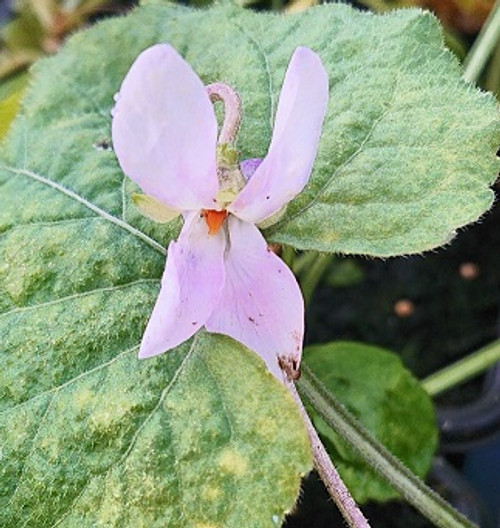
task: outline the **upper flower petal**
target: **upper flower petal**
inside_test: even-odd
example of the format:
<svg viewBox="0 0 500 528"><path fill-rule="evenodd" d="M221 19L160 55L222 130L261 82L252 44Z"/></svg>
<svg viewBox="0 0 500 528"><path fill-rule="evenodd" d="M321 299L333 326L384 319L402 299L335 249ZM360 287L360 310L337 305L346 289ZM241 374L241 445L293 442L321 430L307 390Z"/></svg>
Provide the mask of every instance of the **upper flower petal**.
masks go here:
<svg viewBox="0 0 500 528"><path fill-rule="evenodd" d="M217 122L212 105L203 83L185 60L169 44L158 44L147 49L138 56L123 81L113 113L112 132L113 146L124 173L132 179L147 193L166 205L182 211L213 207L217 196L218 186L216 167Z"/></svg>
<svg viewBox="0 0 500 528"><path fill-rule="evenodd" d="M208 331L221 333L231 336L259 354L276 377L283 380L283 375L278 362L279 358L298 367L301 357L304 326L304 307L301 292L294 276L282 260L268 249L266 242L258 229L253 225L230 216L228 220L230 240L225 258L225 282L221 298L205 325Z"/></svg>
<svg viewBox="0 0 500 528"><path fill-rule="evenodd" d="M322 126L328 103L328 76L318 55L308 48L298 47L294 53L287 70L283 84L278 105L272 139L268 153L247 184L228 208L228 210L247 222L256 223L274 214L301 191L309 179L316 153Z"/></svg>
<svg viewBox="0 0 500 528"><path fill-rule="evenodd" d="M192 213L187 218L177 242L170 242L166 266L162 279L160 292L142 340L139 357L144 358L159 354L178 345L189 338L204 325L207 319L219 301L224 283L224 266L223 257L226 240L223 230L214 235L209 235L208 228L204 218L197 213Z"/></svg>

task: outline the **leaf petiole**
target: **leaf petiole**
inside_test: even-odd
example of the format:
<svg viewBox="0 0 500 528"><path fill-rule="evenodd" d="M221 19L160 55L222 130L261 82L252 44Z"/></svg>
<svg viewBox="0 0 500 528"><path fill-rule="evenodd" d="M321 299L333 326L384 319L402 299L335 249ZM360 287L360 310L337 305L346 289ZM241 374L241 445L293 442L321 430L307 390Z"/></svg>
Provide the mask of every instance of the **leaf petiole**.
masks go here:
<svg viewBox="0 0 500 528"><path fill-rule="evenodd" d="M500 35L500 0L497 0L473 45L464 61L464 70L463 77L469 81L477 81L483 69L499 39Z"/></svg>
<svg viewBox="0 0 500 528"><path fill-rule="evenodd" d="M431 375L422 381L423 388L433 397L434 397L464 382L481 373L493 365L500 360L500 340L496 340L472 354L454 363Z"/></svg>

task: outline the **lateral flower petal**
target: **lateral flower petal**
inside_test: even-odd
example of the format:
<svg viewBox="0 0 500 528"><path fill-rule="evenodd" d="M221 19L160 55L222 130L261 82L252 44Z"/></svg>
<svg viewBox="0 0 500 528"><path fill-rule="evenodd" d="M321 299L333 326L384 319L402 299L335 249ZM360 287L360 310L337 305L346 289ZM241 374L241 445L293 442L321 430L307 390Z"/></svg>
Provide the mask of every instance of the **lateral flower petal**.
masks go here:
<svg viewBox="0 0 500 528"><path fill-rule="evenodd" d="M254 351L265 361L270 371L279 379L283 380L283 374L278 362L279 357L300 364L304 326L304 308L302 296L295 277L283 261L268 249L266 241L255 226L230 216L228 220L229 242L225 257L225 283L220 300L205 325L208 331L226 334L241 342Z"/></svg>
<svg viewBox="0 0 500 528"><path fill-rule="evenodd" d="M294 52L287 70L280 95L271 144L268 153L247 184L227 210L248 222L257 223L274 214L301 191L309 179L316 154L323 121L328 103L328 76L318 55L308 48L300 47Z"/></svg>
<svg viewBox="0 0 500 528"><path fill-rule="evenodd" d="M137 183L145 193L152 196L167 206L182 211L213 207L218 193L218 183L216 166L217 123L213 107L203 83L185 60L169 44L158 44L143 51L134 62L122 84L113 113L112 132L113 146L124 173Z"/></svg>
<svg viewBox="0 0 500 528"><path fill-rule="evenodd" d="M219 302L224 282L224 265L223 258L226 241L225 235L222 231L214 235L209 235L206 221L197 213L192 213L186 219L178 241L170 243L165 270L162 278L160 292L143 337L139 353L140 358L155 356L177 346L189 338L204 325L207 319Z"/></svg>

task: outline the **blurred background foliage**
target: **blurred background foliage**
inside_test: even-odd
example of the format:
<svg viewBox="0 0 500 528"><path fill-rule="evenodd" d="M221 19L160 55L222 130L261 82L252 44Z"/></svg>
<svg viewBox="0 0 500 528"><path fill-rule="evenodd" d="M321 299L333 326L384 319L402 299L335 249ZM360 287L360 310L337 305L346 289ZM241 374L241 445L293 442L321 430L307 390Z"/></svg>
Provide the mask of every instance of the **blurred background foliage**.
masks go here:
<svg viewBox="0 0 500 528"><path fill-rule="evenodd" d="M17 113L25 89L29 81L28 67L37 59L57 52L68 35L102 17L115 15L124 12L134 6L132 1L104 0L0 0L0 140L7 134L10 123Z"/></svg>

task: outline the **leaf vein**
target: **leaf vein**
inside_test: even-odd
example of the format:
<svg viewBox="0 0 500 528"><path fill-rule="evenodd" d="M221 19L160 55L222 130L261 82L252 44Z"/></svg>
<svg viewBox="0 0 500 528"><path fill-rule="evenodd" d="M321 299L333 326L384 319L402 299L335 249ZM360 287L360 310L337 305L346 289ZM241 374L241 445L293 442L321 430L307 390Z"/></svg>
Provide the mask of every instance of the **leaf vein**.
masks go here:
<svg viewBox="0 0 500 528"><path fill-rule="evenodd" d="M0 318L17 313L21 313L54 305L59 304L98 293L115 291L121 289L135 286L139 284L150 282L158 283L160 279L154 278L145 278L132 281L131 282L113 286L98 288L70 295L53 300L28 306L15 308L3 313L0 313Z"/></svg>
<svg viewBox="0 0 500 528"><path fill-rule="evenodd" d="M50 528L55 528L61 524L67 516L71 513L73 506L80 498L88 487L91 481L91 478L89 478L82 487L82 488L78 494L74 497L66 510L62 515Z"/></svg>
<svg viewBox="0 0 500 528"><path fill-rule="evenodd" d="M56 225L64 224L83 221L88 220L102 220L98 217L94 216L83 216L85 217L69 218L65 218L54 220L42 221L34 222L18 223L7 227L4 231L0 233L0 237L8 234L18 229L36 227L50 227Z"/></svg>
<svg viewBox="0 0 500 528"><path fill-rule="evenodd" d="M198 339L196 335L189 350L179 366L176 370L170 381L164 389L161 394L156 405L143 421L132 438L130 443L127 449L117 464L121 464L125 462L132 450L141 432L159 408L172 388L176 383L186 364L191 357Z"/></svg>
<svg viewBox="0 0 500 528"><path fill-rule="evenodd" d="M11 506L24 480L27 466L30 458L36 449L35 442L42 429L44 423L57 393L57 389L52 395L42 415L39 420L35 434L34 434L31 442L31 446L29 451L24 458L18 481L17 480L16 486L7 504L9 506Z"/></svg>
<svg viewBox="0 0 500 528"><path fill-rule="evenodd" d="M145 242L158 252L166 255L166 249L156 241L141 231L121 219L114 216L84 198L71 190L54 181L37 174L29 170L23 169L18 169L0 164L0 168L15 174L23 175L50 187L76 201L94 212L101 217L125 230Z"/></svg>
<svg viewBox="0 0 500 528"><path fill-rule="evenodd" d="M218 381L216 377L210 368L209 364L202 355L200 360L204 363L207 372L212 380L219 395L220 399L220 404L228 422L230 435L229 439L229 443L232 443L234 436L234 430L232 417L232 413L228 409L225 403L222 390Z"/></svg>

